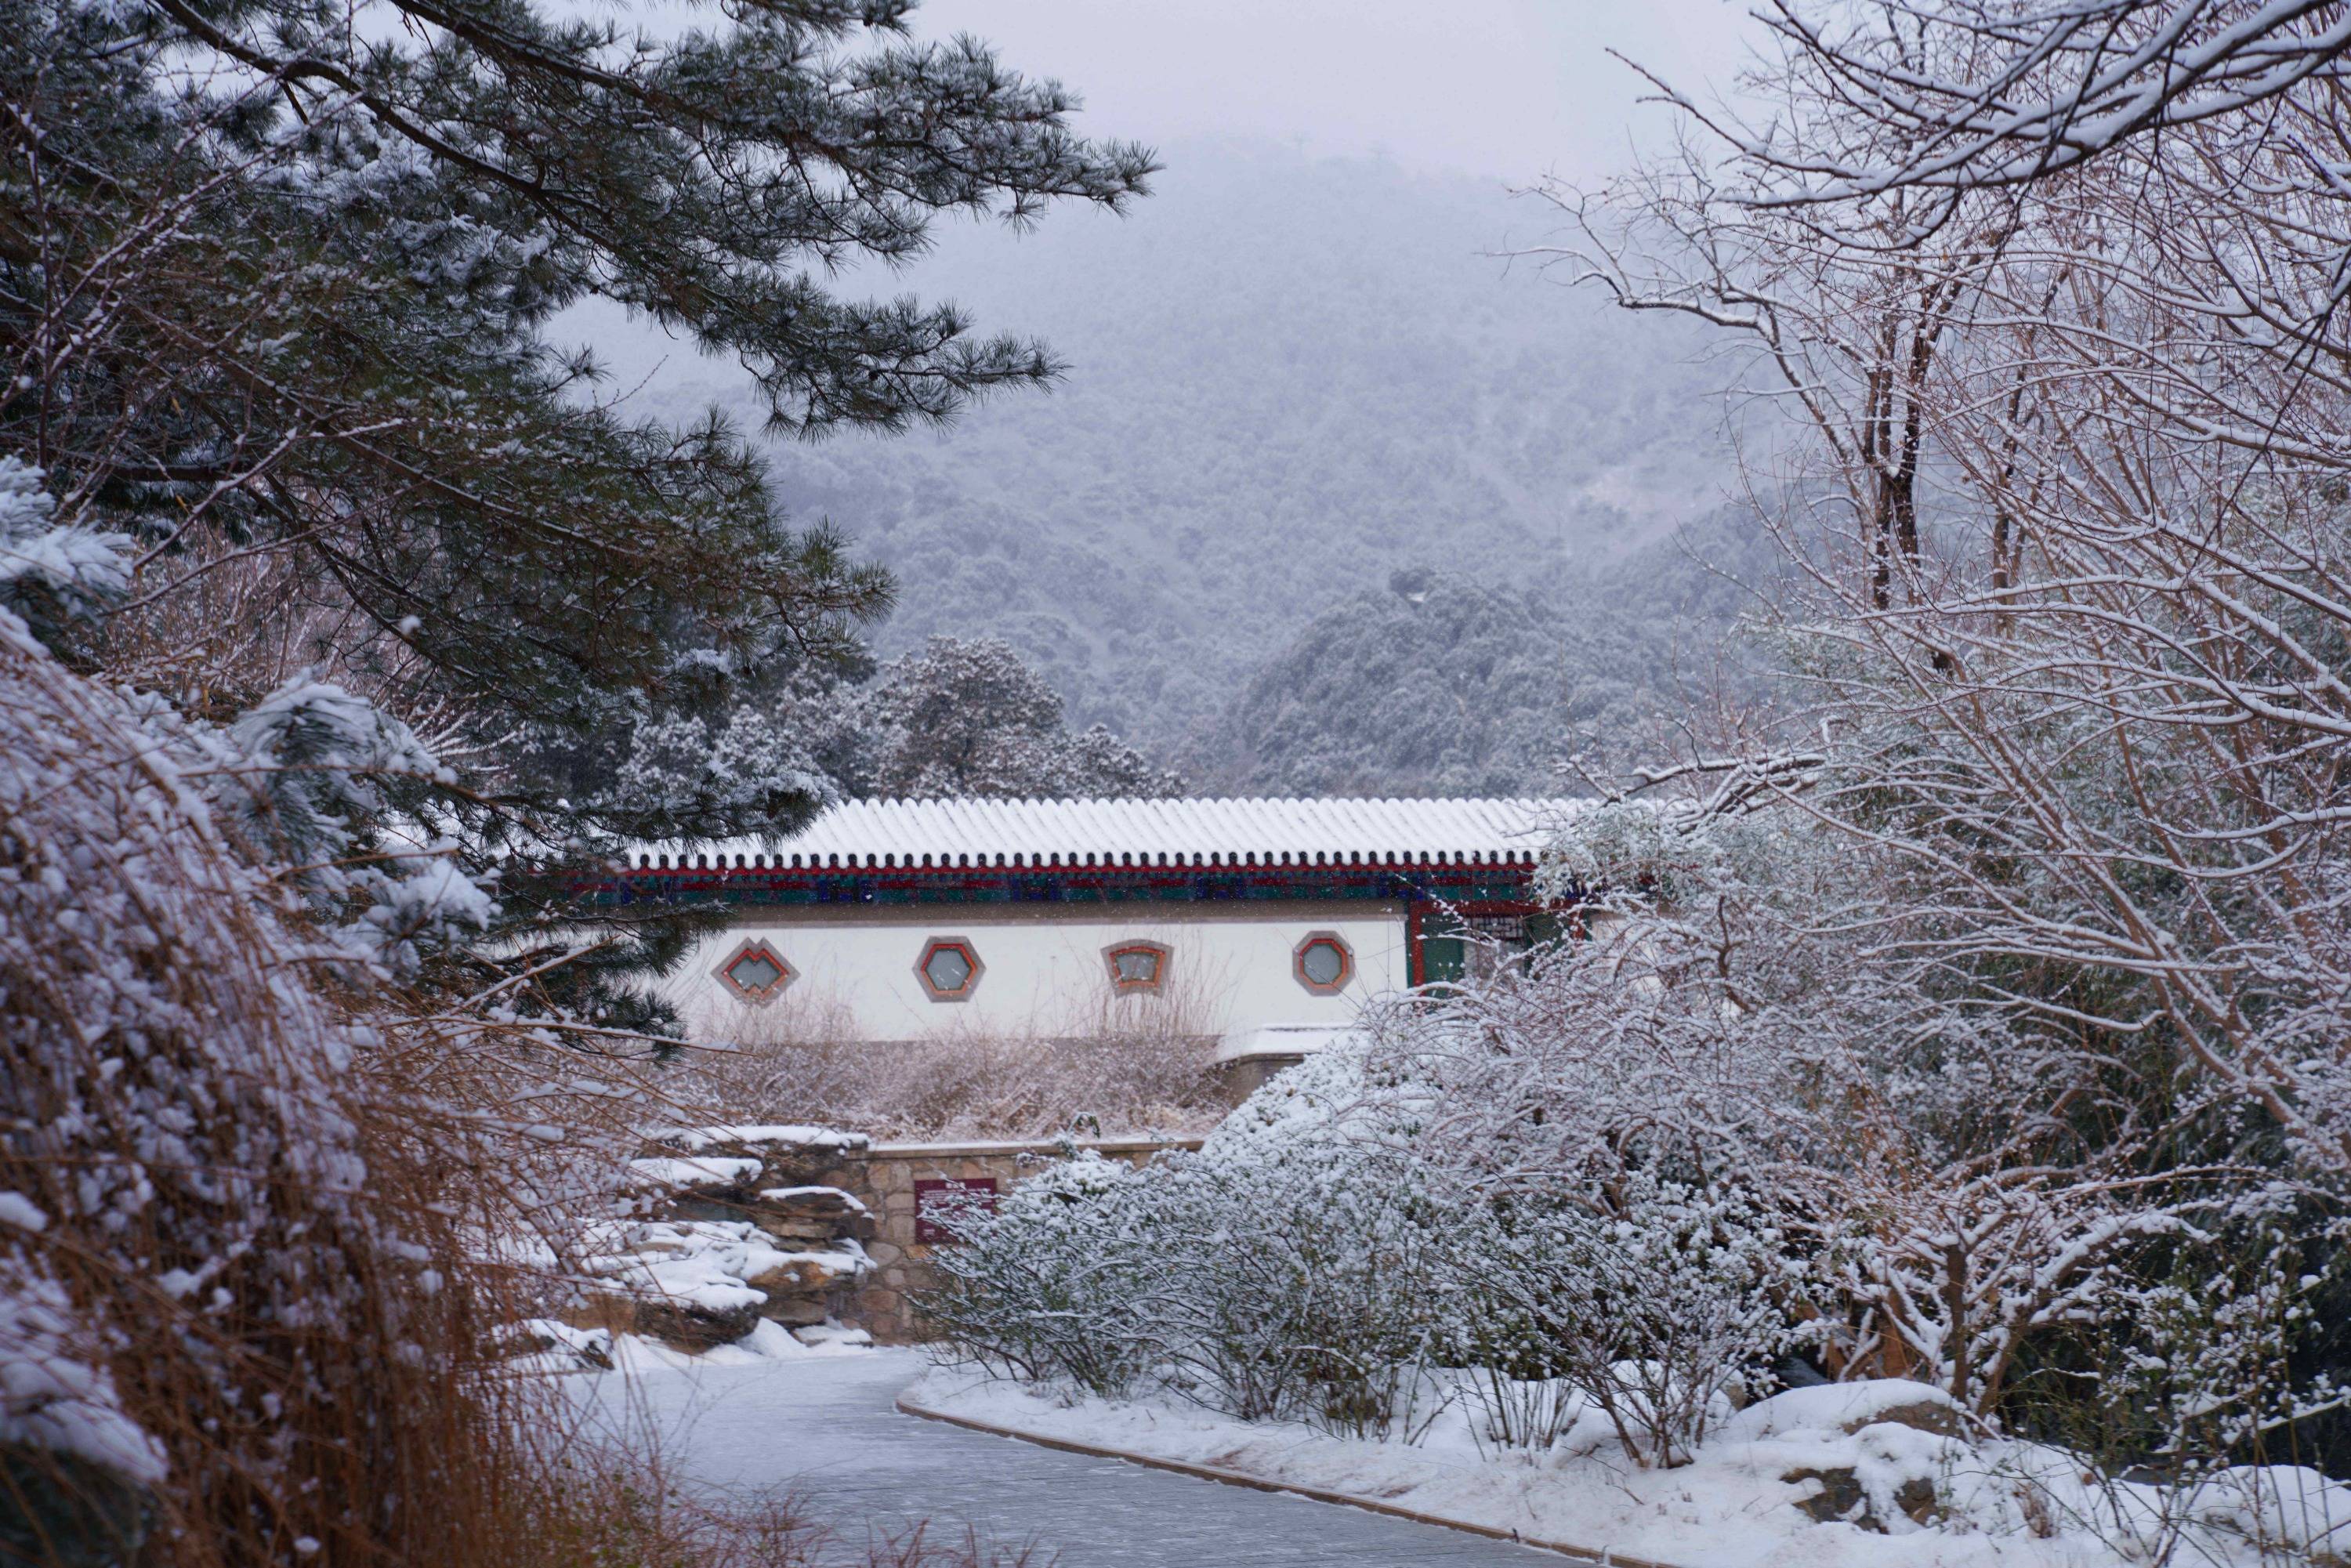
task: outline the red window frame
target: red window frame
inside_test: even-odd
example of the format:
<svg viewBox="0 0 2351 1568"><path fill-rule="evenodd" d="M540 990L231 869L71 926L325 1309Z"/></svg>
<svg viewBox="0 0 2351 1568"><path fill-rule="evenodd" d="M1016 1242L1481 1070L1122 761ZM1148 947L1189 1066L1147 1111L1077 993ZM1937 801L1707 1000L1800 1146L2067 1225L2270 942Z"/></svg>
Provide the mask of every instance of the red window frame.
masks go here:
<svg viewBox="0 0 2351 1568"><path fill-rule="evenodd" d="M940 1002L957 1002L970 999L986 970L970 939L963 936L935 936L927 939L914 965L915 977L930 1000ZM951 990L937 986L929 974L929 964L938 953L948 950L958 952L967 966L967 977L960 988Z"/></svg>

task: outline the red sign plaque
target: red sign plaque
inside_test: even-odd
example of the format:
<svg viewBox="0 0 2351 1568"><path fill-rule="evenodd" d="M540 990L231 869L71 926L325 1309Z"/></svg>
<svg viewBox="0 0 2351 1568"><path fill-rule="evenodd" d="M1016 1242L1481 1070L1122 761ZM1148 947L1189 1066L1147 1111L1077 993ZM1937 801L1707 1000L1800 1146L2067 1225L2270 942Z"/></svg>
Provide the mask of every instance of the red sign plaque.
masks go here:
<svg viewBox="0 0 2351 1568"><path fill-rule="evenodd" d="M933 1178L914 1181L915 1203L914 1241L927 1246L956 1241L949 1223L953 1218L976 1212L992 1212L997 1207L998 1185L995 1178Z"/></svg>

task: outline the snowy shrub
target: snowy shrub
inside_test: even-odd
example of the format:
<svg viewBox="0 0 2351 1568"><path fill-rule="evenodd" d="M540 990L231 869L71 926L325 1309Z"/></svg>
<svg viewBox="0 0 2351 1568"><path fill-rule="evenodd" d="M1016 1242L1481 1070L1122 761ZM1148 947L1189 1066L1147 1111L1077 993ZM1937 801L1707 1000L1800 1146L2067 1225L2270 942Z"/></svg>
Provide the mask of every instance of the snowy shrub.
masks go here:
<svg viewBox="0 0 2351 1568"><path fill-rule="evenodd" d="M960 1232L962 1245L940 1250L935 1261L943 1284L923 1302L925 1312L974 1360L998 1373L1032 1381L1061 1380L1100 1397L1123 1397L1153 1359L1152 1282L1165 1275L1149 1237L1132 1223L1139 1177L1126 1166L1087 1151L1014 1186L995 1210L943 1217Z"/></svg>
<svg viewBox="0 0 2351 1568"><path fill-rule="evenodd" d="M1173 1301L1170 1385L1213 1408L1247 1419L1292 1419L1341 1434L1384 1437L1412 1425L1452 1283L1444 1267L1443 1213L1403 1163L1346 1157L1325 1147L1261 1166L1209 1156L1183 1162L1159 1185L1160 1232L1173 1243L1174 1261L1192 1285Z"/></svg>
<svg viewBox="0 0 2351 1568"><path fill-rule="evenodd" d="M1635 1169L1583 1202L1500 1201L1482 1207L1460 1233L1478 1269L1468 1276L1467 1321L1472 1330L1461 1354L1475 1374L1467 1385L1494 1440L1516 1447L1548 1448L1587 1406L1605 1417L1628 1458L1640 1464L1667 1466L1685 1461L1734 1402L1768 1391L1772 1367L1801 1338L1790 1308L1803 1279L1778 1224L1750 1196L1732 1190L1710 1191Z"/></svg>
<svg viewBox="0 0 2351 1568"><path fill-rule="evenodd" d="M1414 1437L1456 1385L1467 1385L1498 1441L1545 1448L1586 1403L1611 1420L1626 1452L1643 1462L1675 1462L1700 1439L1728 1394L1747 1392L1792 1340L1782 1238L1753 1202L1637 1172L1579 1201L1490 1200L1416 1141L1428 1112L1420 1090L1343 1048L1325 1052L1259 1092L1195 1155L1169 1156L1139 1172L1106 1175L1100 1162L1061 1166L967 1228L967 1244L939 1255L949 1285L927 1303L934 1320L975 1358L1100 1392L1151 1387L1246 1420L1290 1420L1347 1436Z"/></svg>
<svg viewBox="0 0 2351 1568"><path fill-rule="evenodd" d="M1098 1392L1130 1391L1142 1377L1162 1391L1245 1419L1297 1419L1332 1432L1387 1435L1426 1413L1422 1385L1452 1283L1444 1268L1443 1212L1409 1161L1381 1157L1348 1139L1294 1135L1323 1114L1318 1086L1345 1092L1352 1080L1316 1062L1299 1069L1213 1135L1197 1155L1169 1155L1134 1173L1087 1155L1020 1185L996 1215L974 1218L962 1245L936 1258L946 1284L924 1304L932 1320L977 1359Z"/></svg>
<svg viewBox="0 0 2351 1568"><path fill-rule="evenodd" d="M152 1532L199 1552L237 1542L279 1557L292 1539L385 1544L402 1493L428 1514L474 1481L434 1455L488 1409L471 1406L423 1358L472 1299L459 1278L427 1275L424 1249L376 1206L398 1186L399 1169L373 1166L352 1109L354 1060L371 1040L304 978L308 949L277 894L226 840L196 780L207 755L151 729L136 708L59 667L15 619L0 612L0 1077L11 1113L0 1138L0 1434L20 1471L26 1453L49 1456L57 1495L131 1500L78 1516L78 1551L119 1561Z"/></svg>

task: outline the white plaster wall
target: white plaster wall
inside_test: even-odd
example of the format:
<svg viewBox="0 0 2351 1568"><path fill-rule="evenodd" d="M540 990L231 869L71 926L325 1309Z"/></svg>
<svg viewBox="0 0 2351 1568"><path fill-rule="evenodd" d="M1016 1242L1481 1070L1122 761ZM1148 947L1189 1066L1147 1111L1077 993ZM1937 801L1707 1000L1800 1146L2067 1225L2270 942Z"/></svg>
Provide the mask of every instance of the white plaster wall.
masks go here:
<svg viewBox="0 0 2351 1568"><path fill-rule="evenodd" d="M710 938L663 988L701 1040L764 1036L896 1040L964 1031L998 1035L1071 1036L1147 1021L1202 1035L1218 1035L1275 1023L1343 1023L1353 1019L1364 999L1407 984L1404 906L1351 901L1332 904L1270 903L1236 908L1158 904L1115 908L977 906L849 910L827 907L745 911L723 936ZM966 1001L934 1001L915 977L916 961L932 937L967 937L984 966L980 980ZM747 939L767 939L797 975L781 995L760 1006L747 1004L713 974ZM1353 948L1353 973L1338 996L1314 995L1294 978L1293 952L1301 940L1313 932L1334 932ZM1103 948L1138 939L1163 943L1172 951L1162 993L1116 997L1110 983Z"/></svg>

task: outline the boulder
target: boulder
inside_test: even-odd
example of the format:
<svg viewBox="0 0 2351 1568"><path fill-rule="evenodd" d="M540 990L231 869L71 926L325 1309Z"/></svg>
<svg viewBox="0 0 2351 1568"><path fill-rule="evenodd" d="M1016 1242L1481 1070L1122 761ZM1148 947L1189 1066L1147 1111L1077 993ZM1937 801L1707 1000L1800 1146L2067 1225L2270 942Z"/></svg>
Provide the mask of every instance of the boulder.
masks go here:
<svg viewBox="0 0 2351 1568"><path fill-rule="evenodd" d="M797 1330L826 1324L843 1294L874 1269L861 1245L878 1232L865 1204L834 1182L855 1180L869 1145L864 1136L807 1125L682 1128L660 1134L631 1169L631 1186L648 1199L657 1218L638 1227L611 1267L617 1292L635 1300L626 1322L675 1348L695 1353L741 1339L764 1320Z"/></svg>
<svg viewBox="0 0 2351 1568"><path fill-rule="evenodd" d="M850 1193L834 1186L810 1185L760 1189L747 1215L768 1234L789 1240L872 1239L876 1233L875 1222L864 1204Z"/></svg>
<svg viewBox="0 0 2351 1568"><path fill-rule="evenodd" d="M866 1348L872 1344L872 1335L865 1329L846 1327L832 1320L827 1320L823 1324L793 1329L794 1337L805 1345L820 1348Z"/></svg>
<svg viewBox="0 0 2351 1568"><path fill-rule="evenodd" d="M1938 1396L1877 1407L1865 1414L1849 1416L1839 1427L1847 1435L1856 1434L1868 1426L1889 1422L1941 1437L1957 1437L1963 1436L1964 1429L1959 1411L1947 1397Z"/></svg>
<svg viewBox="0 0 2351 1568"><path fill-rule="evenodd" d="M1795 1506L1813 1520L1823 1522L1848 1522L1878 1533L1888 1533L1886 1521L1874 1510L1870 1494L1855 1467L1802 1468L1784 1473L1782 1479L1792 1484L1817 1483L1818 1490L1797 1500ZM1892 1493L1892 1503L1914 1523L1923 1526L1932 1523L1943 1511L1931 1479L1915 1475L1901 1481Z"/></svg>
<svg viewBox="0 0 2351 1568"><path fill-rule="evenodd" d="M1802 1431L1855 1435L1874 1425L1893 1424L1939 1437L1962 1437L1968 1430L1965 1416L1948 1394L1931 1385L1906 1379L1876 1379L1791 1388L1750 1405L1728 1423L1723 1435L1736 1440L1750 1440Z"/></svg>
<svg viewBox="0 0 2351 1568"><path fill-rule="evenodd" d="M674 1349L696 1354L740 1340L750 1333L763 1315L763 1302L755 1301L720 1307L680 1298L646 1297L637 1302L634 1314L634 1332L658 1339Z"/></svg>
<svg viewBox="0 0 2351 1568"><path fill-rule="evenodd" d="M598 1370L612 1370L614 1364L611 1357L611 1334L608 1328L575 1326L556 1319L529 1319L517 1325L514 1339L517 1348L524 1353L561 1356L575 1365Z"/></svg>
<svg viewBox="0 0 2351 1568"><path fill-rule="evenodd" d="M852 1282L866 1270L862 1256L841 1253L797 1253L787 1256L783 1261L745 1281L752 1288L775 1295L813 1295L828 1292L837 1285Z"/></svg>
<svg viewBox="0 0 2351 1568"><path fill-rule="evenodd" d="M867 1213L866 1206L852 1195L837 1187L821 1185L762 1188L758 1195L758 1205L765 1210L782 1216L818 1220L839 1221Z"/></svg>
<svg viewBox="0 0 2351 1568"><path fill-rule="evenodd" d="M819 1183L848 1165L859 1163L871 1145L866 1135L810 1125L723 1125L668 1131L655 1140L664 1155L694 1160L747 1160L761 1167L756 1184L776 1188Z"/></svg>

